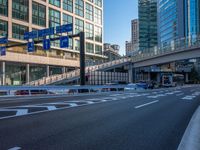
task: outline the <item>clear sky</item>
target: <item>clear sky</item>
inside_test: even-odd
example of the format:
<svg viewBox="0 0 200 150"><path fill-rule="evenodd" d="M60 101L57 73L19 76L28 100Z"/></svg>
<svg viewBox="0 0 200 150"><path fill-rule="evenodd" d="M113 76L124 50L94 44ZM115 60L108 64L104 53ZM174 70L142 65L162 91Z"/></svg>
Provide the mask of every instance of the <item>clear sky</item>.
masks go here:
<svg viewBox="0 0 200 150"><path fill-rule="evenodd" d="M131 39L131 20L137 18L138 18L138 0L104 0L104 42L107 43L116 44L120 45L120 54L125 54L125 41L130 41Z"/></svg>

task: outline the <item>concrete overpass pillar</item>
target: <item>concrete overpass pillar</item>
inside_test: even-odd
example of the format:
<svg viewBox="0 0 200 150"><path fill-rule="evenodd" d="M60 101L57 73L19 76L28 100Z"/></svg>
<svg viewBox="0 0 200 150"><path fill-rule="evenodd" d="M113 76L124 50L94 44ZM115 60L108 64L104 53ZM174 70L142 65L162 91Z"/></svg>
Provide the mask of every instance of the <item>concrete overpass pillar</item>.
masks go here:
<svg viewBox="0 0 200 150"><path fill-rule="evenodd" d="M188 83L189 81L189 77L188 73L185 73L185 83Z"/></svg>
<svg viewBox="0 0 200 150"><path fill-rule="evenodd" d="M161 79L160 73L157 73L157 82L160 83L161 82L160 79L161 81L160 77Z"/></svg>
<svg viewBox="0 0 200 150"><path fill-rule="evenodd" d="M133 81L133 65L129 65L128 73L128 77L129 79L128 78L129 83L132 83Z"/></svg>

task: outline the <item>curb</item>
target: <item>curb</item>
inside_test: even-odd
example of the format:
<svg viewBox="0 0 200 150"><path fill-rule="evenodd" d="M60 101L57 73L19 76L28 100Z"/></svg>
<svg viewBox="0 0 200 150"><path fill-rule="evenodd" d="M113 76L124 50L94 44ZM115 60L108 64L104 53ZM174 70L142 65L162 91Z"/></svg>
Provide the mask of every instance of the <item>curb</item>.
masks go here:
<svg viewBox="0 0 200 150"><path fill-rule="evenodd" d="M197 110L195 112L185 132L177 150L200 150L200 105Z"/></svg>

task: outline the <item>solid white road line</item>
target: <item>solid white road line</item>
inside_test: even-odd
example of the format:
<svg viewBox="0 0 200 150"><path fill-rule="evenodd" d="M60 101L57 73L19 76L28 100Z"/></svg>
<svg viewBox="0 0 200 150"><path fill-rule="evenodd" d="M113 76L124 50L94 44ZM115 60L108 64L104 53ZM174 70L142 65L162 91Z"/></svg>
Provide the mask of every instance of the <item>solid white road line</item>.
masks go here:
<svg viewBox="0 0 200 150"><path fill-rule="evenodd" d="M9 150L20 150L22 148L20 147L15 147L8 149Z"/></svg>
<svg viewBox="0 0 200 150"><path fill-rule="evenodd" d="M135 106L135 109L141 108L155 103L159 102L159 100L157 100L147 103L137 106Z"/></svg>

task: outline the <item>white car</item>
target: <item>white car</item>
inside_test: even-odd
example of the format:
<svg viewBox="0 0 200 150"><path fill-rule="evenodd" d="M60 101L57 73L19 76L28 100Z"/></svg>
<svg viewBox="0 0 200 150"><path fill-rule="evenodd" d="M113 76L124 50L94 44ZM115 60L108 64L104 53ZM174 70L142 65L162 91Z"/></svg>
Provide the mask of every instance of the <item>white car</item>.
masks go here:
<svg viewBox="0 0 200 150"><path fill-rule="evenodd" d="M140 90L145 90L143 88L138 86L137 84L131 83L127 85L124 89L126 91Z"/></svg>

